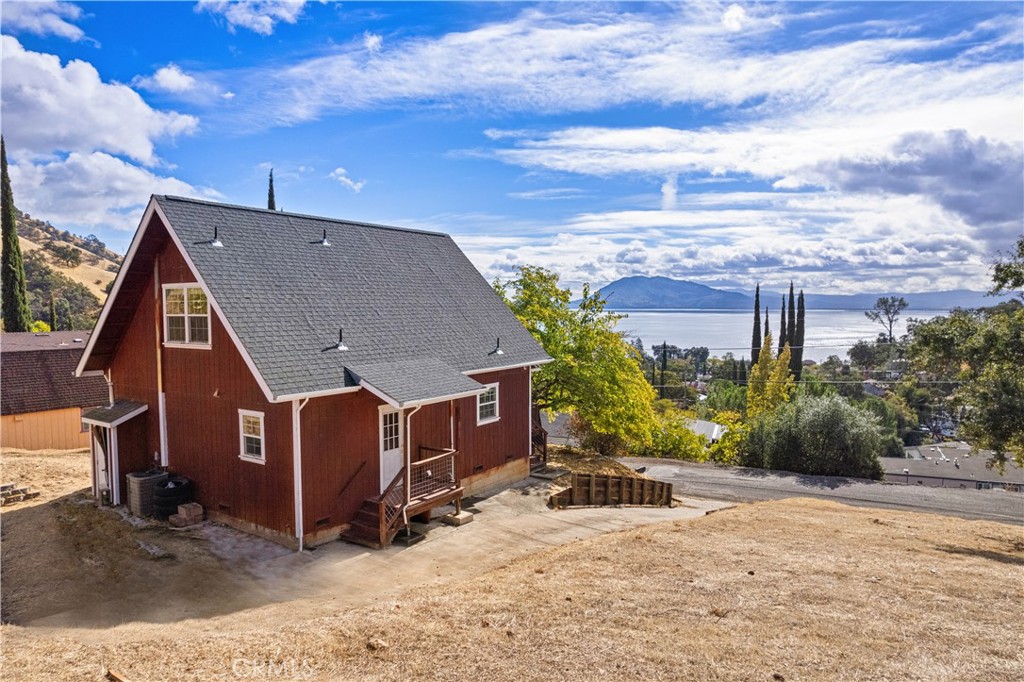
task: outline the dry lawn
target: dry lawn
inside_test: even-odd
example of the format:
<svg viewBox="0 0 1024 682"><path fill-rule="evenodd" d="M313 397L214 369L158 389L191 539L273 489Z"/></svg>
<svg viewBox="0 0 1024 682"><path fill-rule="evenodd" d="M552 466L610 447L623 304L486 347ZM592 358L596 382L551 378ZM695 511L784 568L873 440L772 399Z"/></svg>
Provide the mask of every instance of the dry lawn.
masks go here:
<svg viewBox="0 0 1024 682"><path fill-rule="evenodd" d="M592 451L566 446L549 446L547 466L553 469L566 469L570 472L580 474L596 474L601 475L624 476L643 479L648 478L634 469L615 460L598 454ZM554 484L567 487L570 483L570 474L565 474L555 479Z"/></svg>
<svg viewBox="0 0 1024 682"><path fill-rule="evenodd" d="M1020 619L1024 595L1024 540L1020 527L919 514L858 509L821 501L792 500L742 506L695 520L656 525L582 541L530 555L473 579L420 592L413 588L402 597L317 618L268 606L203 620L183 620L170 624L129 624L106 629L50 630L4 625L4 678L23 680L94 680L103 664L135 680L294 679L579 680L1024 680Z"/></svg>

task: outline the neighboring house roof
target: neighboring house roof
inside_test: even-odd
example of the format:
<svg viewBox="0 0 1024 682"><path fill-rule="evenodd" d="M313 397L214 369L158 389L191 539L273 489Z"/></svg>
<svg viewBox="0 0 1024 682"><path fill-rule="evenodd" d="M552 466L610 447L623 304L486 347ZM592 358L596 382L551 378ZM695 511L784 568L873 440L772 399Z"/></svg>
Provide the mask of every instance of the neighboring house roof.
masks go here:
<svg viewBox="0 0 1024 682"><path fill-rule="evenodd" d="M448 235L156 195L151 203L169 224L172 239L180 246L274 399L285 399L362 385L376 389L401 404L482 389L464 374L492 369L547 362L546 354ZM100 369L111 351L103 350L96 361L88 357L83 369ZM336 350L340 328L344 330L344 350ZM222 247L211 246L215 228ZM500 339L501 353L493 353Z"/></svg>
<svg viewBox="0 0 1024 682"><path fill-rule="evenodd" d="M39 334L28 332L0 334L0 413L5 415L37 412L75 407L91 407L108 403L108 390L106 382L102 377L75 377L75 369L82 355L89 332L74 331Z"/></svg>
<svg viewBox="0 0 1024 682"><path fill-rule="evenodd" d="M699 435L702 435L710 442L718 441L726 431L726 427L720 424L710 421L698 419L693 419L688 421L687 425L690 430Z"/></svg>

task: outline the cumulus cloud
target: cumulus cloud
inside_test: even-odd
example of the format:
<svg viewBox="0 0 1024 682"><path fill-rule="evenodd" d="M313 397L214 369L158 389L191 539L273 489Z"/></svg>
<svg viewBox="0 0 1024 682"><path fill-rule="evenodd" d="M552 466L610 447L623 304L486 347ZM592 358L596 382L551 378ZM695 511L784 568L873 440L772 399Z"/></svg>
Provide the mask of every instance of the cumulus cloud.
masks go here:
<svg viewBox="0 0 1024 682"><path fill-rule="evenodd" d="M372 33L368 31L365 31L363 37L363 44L366 50L372 53L376 53L380 51L382 47L382 43L383 39L381 35Z"/></svg>
<svg viewBox="0 0 1024 682"><path fill-rule="evenodd" d="M302 14L304 7L304 1L288 0L199 0L194 11L221 15L227 23L229 31L233 33L239 26L265 36L271 35L279 22L294 24Z"/></svg>
<svg viewBox="0 0 1024 682"><path fill-rule="evenodd" d="M156 71L151 77L137 77L131 82L136 86L151 90L173 93L181 93L193 90L196 86L196 79L185 73L173 62Z"/></svg>
<svg viewBox="0 0 1024 682"><path fill-rule="evenodd" d="M736 4L731 4L723 14L721 20L722 25L728 30L732 32L737 32L743 29L748 20L747 14L744 8Z"/></svg>
<svg viewBox="0 0 1024 682"><path fill-rule="evenodd" d="M78 6L65 2L41 1L39 2L5 2L3 8L3 30L8 33L26 32L41 36L53 35L75 41L80 41L86 38L84 31L73 23L82 18L82 11Z"/></svg>
<svg viewBox="0 0 1024 682"><path fill-rule="evenodd" d="M349 177L348 173L345 168L338 167L329 174L329 177L337 181L341 184L354 192L359 193L365 184L365 180L356 181Z"/></svg>
<svg viewBox="0 0 1024 682"><path fill-rule="evenodd" d="M152 194L171 194L204 198L218 198L219 194L208 188L198 188L173 177L164 177L103 152L81 153L73 152L61 159L36 163L21 161L10 164L12 185L20 208L30 213L44 216L56 224L71 226L107 226L124 230L135 230L142 209Z"/></svg>
<svg viewBox="0 0 1024 682"><path fill-rule="evenodd" d="M152 109L130 86L104 82L92 64L74 59L63 66L58 56L28 51L12 36L1 35L3 80L2 101L5 129L10 132L7 139L9 148L41 155L62 151L87 153L96 150L125 155L146 164L155 164L157 160L154 148L155 140L194 133L199 121L192 116Z"/></svg>

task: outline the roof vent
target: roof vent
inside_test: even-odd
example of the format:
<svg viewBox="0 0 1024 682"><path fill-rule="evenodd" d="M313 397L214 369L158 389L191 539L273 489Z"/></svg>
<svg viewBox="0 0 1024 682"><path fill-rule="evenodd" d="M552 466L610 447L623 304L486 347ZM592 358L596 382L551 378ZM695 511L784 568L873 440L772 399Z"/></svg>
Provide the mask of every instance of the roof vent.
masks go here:
<svg viewBox="0 0 1024 682"><path fill-rule="evenodd" d="M84 343L84 340L81 338L74 338L73 341L75 343Z"/></svg>
<svg viewBox="0 0 1024 682"><path fill-rule="evenodd" d="M329 246L331 245L327 238L327 232L325 227L323 230L323 236L321 240L314 243L324 246Z"/></svg>
<svg viewBox="0 0 1024 682"><path fill-rule="evenodd" d="M494 349L487 354L490 355L503 355L504 353L500 346L500 337L496 337L496 345Z"/></svg>
<svg viewBox="0 0 1024 682"><path fill-rule="evenodd" d="M324 349L320 352L325 352L333 350L342 351L346 351L350 349L344 344L343 339L343 328L340 328L337 343Z"/></svg>

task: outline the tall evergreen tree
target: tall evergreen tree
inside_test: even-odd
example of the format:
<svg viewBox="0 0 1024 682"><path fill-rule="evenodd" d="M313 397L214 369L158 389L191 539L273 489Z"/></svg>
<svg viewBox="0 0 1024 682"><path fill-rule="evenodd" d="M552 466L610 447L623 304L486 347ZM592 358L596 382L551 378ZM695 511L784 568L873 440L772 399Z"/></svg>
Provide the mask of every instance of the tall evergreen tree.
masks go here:
<svg viewBox="0 0 1024 682"><path fill-rule="evenodd" d="M269 210L276 210L276 206L273 175L273 171L271 168L269 175L268 200L268 206L267 206Z"/></svg>
<svg viewBox="0 0 1024 682"><path fill-rule="evenodd" d="M55 329L66 331L70 331L74 327L72 314L70 304L66 298L62 297L57 299L55 309L59 327Z"/></svg>
<svg viewBox="0 0 1024 682"><path fill-rule="evenodd" d="M32 323L31 313L27 301L26 280L22 255L17 233L15 208L8 170L5 142L0 134L0 185L0 199L2 215L2 258L0 258L0 285L2 301L2 314L4 330L10 332L19 332L28 331Z"/></svg>
<svg viewBox="0 0 1024 682"><path fill-rule="evenodd" d="M755 290L754 309L754 320L752 338L752 362L756 363L761 346L762 340L762 336L760 320L760 306L759 283L758 283Z"/></svg>
<svg viewBox="0 0 1024 682"><path fill-rule="evenodd" d="M781 305L780 314L780 322L779 345L778 353L781 354L788 340L786 331L787 329L786 306L786 300L783 294Z"/></svg>
<svg viewBox="0 0 1024 682"><path fill-rule="evenodd" d="M786 341L790 344L791 348L795 345L796 333L795 329L796 323L795 317L796 311L793 282L791 280L789 292L789 299L788 326L785 331Z"/></svg>
<svg viewBox="0 0 1024 682"><path fill-rule="evenodd" d="M766 305L765 310L764 326L763 333L766 337L770 334L769 313L770 309ZM757 362L751 362L752 366Z"/></svg>
<svg viewBox="0 0 1024 682"><path fill-rule="evenodd" d="M798 299L794 340L792 345L791 364L791 371L796 381L800 380L803 364L805 336L805 307L803 291L801 289Z"/></svg>
<svg viewBox="0 0 1024 682"><path fill-rule="evenodd" d="M739 368L739 377L738 384L742 385L746 384L747 380L746 359L741 357Z"/></svg>
<svg viewBox="0 0 1024 682"><path fill-rule="evenodd" d="M57 316L55 306L55 298L52 290L49 296L49 322L51 330L55 331L58 329L57 322Z"/></svg>

